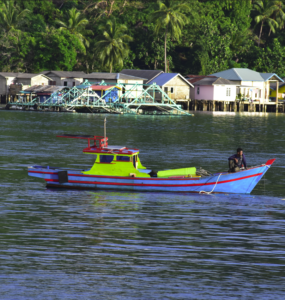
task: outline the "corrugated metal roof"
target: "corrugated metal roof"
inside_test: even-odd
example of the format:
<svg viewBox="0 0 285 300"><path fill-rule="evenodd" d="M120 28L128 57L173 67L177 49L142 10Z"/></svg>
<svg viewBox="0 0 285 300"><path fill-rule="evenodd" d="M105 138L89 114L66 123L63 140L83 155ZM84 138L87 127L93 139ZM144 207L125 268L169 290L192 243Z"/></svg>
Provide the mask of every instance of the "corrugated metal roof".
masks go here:
<svg viewBox="0 0 285 300"><path fill-rule="evenodd" d="M194 87L190 82L181 75L178 73L162 73L148 83L148 84L152 84L155 83L160 86L162 86L166 84L168 82L177 76L178 76L189 85L189 86Z"/></svg>
<svg viewBox="0 0 285 300"><path fill-rule="evenodd" d="M7 72L0 72L0 75L4 77L16 77L18 74L19 73Z"/></svg>
<svg viewBox="0 0 285 300"><path fill-rule="evenodd" d="M261 73L251 70L247 68L233 68L231 69L219 72L212 74L214 76L221 77L230 80L241 81L267 81L270 76L264 74L267 74L265 73ZM272 75L275 73L268 73Z"/></svg>
<svg viewBox="0 0 285 300"><path fill-rule="evenodd" d="M95 73L88 74L84 76L84 79L89 79L106 80L116 80L120 79L125 80L144 80L145 78L138 77L132 76L126 74L116 73L112 73L102 72L98 73L93 72Z"/></svg>
<svg viewBox="0 0 285 300"><path fill-rule="evenodd" d="M32 78L40 75L45 76L44 74L39 74L25 73L18 73L17 78Z"/></svg>
<svg viewBox="0 0 285 300"><path fill-rule="evenodd" d="M163 73L159 75L148 83L148 84L152 84L155 83L160 86L163 86L164 85L173 78L177 76L179 74L177 73Z"/></svg>
<svg viewBox="0 0 285 300"><path fill-rule="evenodd" d="M94 73L84 75L83 79L84 78L89 79L106 80L116 80L117 78L117 73L98 72L94 72Z"/></svg>
<svg viewBox="0 0 285 300"><path fill-rule="evenodd" d="M202 80L204 78L219 78L215 76L210 76L194 75L187 75L186 81L187 80L192 84L193 84L198 81Z"/></svg>
<svg viewBox="0 0 285 300"><path fill-rule="evenodd" d="M21 78L19 79L24 78L30 78L35 77L41 75L45 76L44 74L40 74L26 73L21 73L5 72L0 72L0 75L4 77L12 77Z"/></svg>
<svg viewBox="0 0 285 300"><path fill-rule="evenodd" d="M144 78L145 78L144 83L148 83L147 84L156 77L161 74L164 73L162 70L138 70L128 69L124 69L119 73L123 74L137 77Z"/></svg>
<svg viewBox="0 0 285 300"><path fill-rule="evenodd" d="M220 78L214 77L206 77L201 80L194 83L194 85L234 85L233 82L230 81L226 79L219 77Z"/></svg>
<svg viewBox="0 0 285 300"><path fill-rule="evenodd" d="M47 75L51 73L56 75L57 76L63 78L61 77L74 78L83 78L85 74L85 72L81 71L43 71L42 74Z"/></svg>
<svg viewBox="0 0 285 300"><path fill-rule="evenodd" d="M124 80L147 80L146 78L134 76L126 74L120 73L118 73L118 78Z"/></svg>
<svg viewBox="0 0 285 300"><path fill-rule="evenodd" d="M24 92L35 93L41 93L45 92L46 94L48 92L52 93L58 90L60 90L64 88L68 88L66 86L62 86L46 85L34 85L24 90Z"/></svg>
<svg viewBox="0 0 285 300"><path fill-rule="evenodd" d="M275 76L279 81L284 82L283 79L280 78L277 74L273 73L260 73L260 74L264 80L264 81L271 80L271 78Z"/></svg>

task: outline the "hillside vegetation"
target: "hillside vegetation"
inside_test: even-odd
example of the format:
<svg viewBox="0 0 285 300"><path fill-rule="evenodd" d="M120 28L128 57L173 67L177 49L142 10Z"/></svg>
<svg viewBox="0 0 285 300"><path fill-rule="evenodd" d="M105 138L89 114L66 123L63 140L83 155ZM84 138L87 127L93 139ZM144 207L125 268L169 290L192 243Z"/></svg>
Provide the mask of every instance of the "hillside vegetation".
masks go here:
<svg viewBox="0 0 285 300"><path fill-rule="evenodd" d="M260 72L274 72L285 78L284 62L285 56L285 0L196 0L166 1L145 0L141 1L131 0L58 0L8 1L0 0L0 72L30 72L35 73L44 70L80 70L88 73L101 71L118 72L124 68L133 69L158 69L185 74L199 74L204 75L234 67L247 67Z"/></svg>

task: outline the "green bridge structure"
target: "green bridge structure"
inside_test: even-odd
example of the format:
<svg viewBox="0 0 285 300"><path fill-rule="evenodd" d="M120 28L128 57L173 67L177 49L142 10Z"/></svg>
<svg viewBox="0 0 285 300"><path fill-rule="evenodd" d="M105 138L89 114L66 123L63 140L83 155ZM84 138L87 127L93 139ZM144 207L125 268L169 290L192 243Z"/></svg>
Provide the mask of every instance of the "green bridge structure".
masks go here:
<svg viewBox="0 0 285 300"><path fill-rule="evenodd" d="M193 115L186 111L166 94L156 83L149 85L145 84L111 83L112 87L107 90L101 97L90 87L94 85L87 80L80 85L69 88L65 86L46 86L45 91L50 90L50 96L45 99L37 95L44 89L44 86L38 86L30 88L20 92L16 101L7 103L7 108L13 107L17 107L23 110L31 109L38 110L69 111L85 111L95 113L136 114L134 115L147 114L180 115L189 116ZM115 88L120 90L119 97L114 101L105 101ZM110 85L103 81L97 86Z"/></svg>

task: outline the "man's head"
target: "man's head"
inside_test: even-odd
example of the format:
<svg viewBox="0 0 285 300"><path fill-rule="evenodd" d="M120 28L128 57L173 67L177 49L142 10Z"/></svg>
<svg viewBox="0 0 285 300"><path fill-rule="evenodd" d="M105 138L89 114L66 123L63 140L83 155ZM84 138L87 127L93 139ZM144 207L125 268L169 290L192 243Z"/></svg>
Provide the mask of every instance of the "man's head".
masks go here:
<svg viewBox="0 0 285 300"><path fill-rule="evenodd" d="M242 156L243 154L243 149L242 148L238 148L237 151L238 156Z"/></svg>

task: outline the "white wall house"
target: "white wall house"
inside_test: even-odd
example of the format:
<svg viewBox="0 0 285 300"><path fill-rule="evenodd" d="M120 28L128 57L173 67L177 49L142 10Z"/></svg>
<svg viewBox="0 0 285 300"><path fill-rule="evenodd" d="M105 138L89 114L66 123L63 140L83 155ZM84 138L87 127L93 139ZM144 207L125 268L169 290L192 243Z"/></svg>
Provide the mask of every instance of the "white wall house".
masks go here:
<svg viewBox="0 0 285 300"><path fill-rule="evenodd" d="M41 73L51 78L52 84L52 85L63 86L71 87L82 84L83 78L86 74L84 72L80 71L43 71Z"/></svg>
<svg viewBox="0 0 285 300"><path fill-rule="evenodd" d="M190 98L190 90L194 88L194 86L180 74L178 73L161 73L147 84L152 84L154 83L161 87L166 94L173 100L178 101L188 101Z"/></svg>
<svg viewBox="0 0 285 300"><path fill-rule="evenodd" d="M222 77L231 81L237 86L237 94L241 94L243 99L249 100L253 100L261 102L259 103L264 103L269 102L270 90L270 82L284 82L279 76L274 73L259 73L255 71L245 68L233 68L231 69L212 74L212 76Z"/></svg>
<svg viewBox="0 0 285 300"><path fill-rule="evenodd" d="M236 101L236 85L232 82L226 79L222 78L215 77L206 77L194 83L193 82L194 88L191 92L191 99L200 100L226 101Z"/></svg>
<svg viewBox="0 0 285 300"><path fill-rule="evenodd" d="M11 93L12 87L14 91L15 89L15 85L19 86L20 87L16 90L21 90L33 85L48 85L51 79L47 76L43 74L20 73L4 72L0 72L0 95L5 95Z"/></svg>

